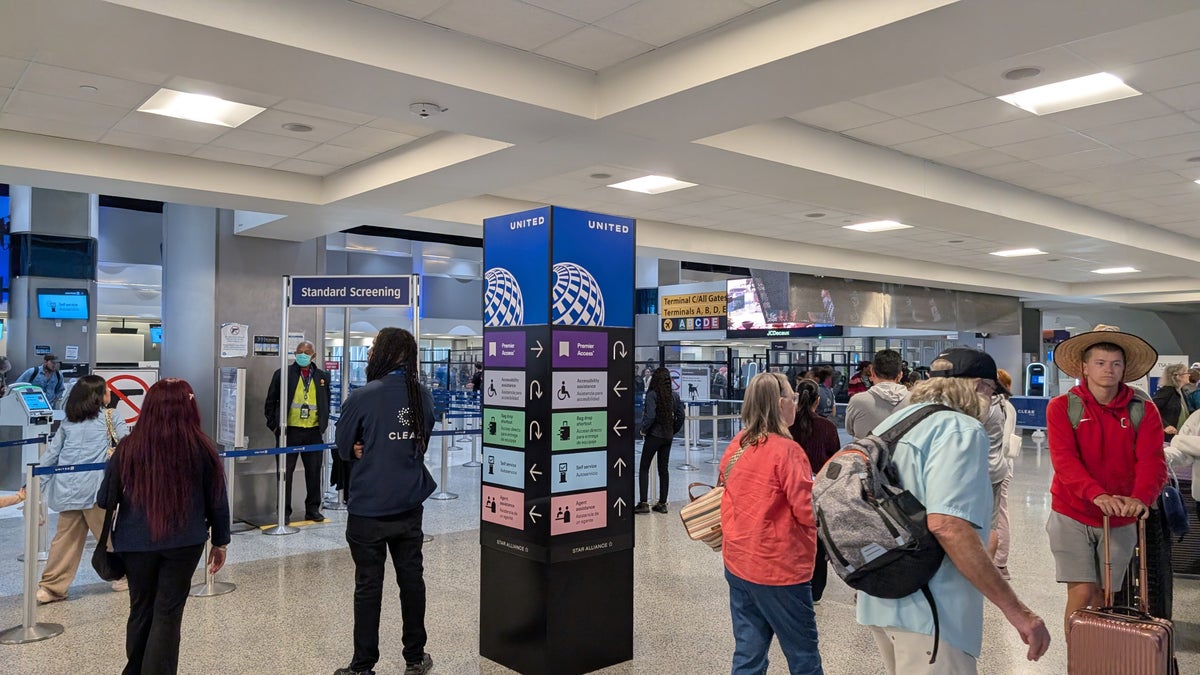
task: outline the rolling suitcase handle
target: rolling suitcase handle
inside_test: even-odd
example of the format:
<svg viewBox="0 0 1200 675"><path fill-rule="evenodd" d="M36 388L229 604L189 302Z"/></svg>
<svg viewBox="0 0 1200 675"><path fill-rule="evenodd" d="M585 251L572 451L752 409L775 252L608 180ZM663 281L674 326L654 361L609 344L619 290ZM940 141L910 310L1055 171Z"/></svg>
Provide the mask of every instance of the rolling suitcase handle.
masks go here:
<svg viewBox="0 0 1200 675"><path fill-rule="evenodd" d="M1138 538L1138 545L1140 553L1137 557L1139 562L1138 576L1140 591L1138 595L1138 611L1145 616L1149 616L1149 605L1146 590L1148 586L1148 572L1145 558L1146 542L1145 521L1141 518L1137 518L1136 523ZM1103 519L1104 575L1104 608L1113 608L1114 600L1114 592L1111 578L1112 574L1109 535L1110 527L1109 516L1105 515Z"/></svg>

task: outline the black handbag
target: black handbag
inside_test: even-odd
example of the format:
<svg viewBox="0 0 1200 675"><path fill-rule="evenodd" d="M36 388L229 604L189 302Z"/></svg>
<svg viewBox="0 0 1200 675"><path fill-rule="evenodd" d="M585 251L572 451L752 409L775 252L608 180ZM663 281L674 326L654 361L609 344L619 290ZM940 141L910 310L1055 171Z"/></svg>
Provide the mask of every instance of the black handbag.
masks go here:
<svg viewBox="0 0 1200 675"><path fill-rule="evenodd" d="M114 515L119 506L119 497L122 492L119 466L113 466L111 489L115 491L118 496L118 502L106 508L102 530L92 557L92 565L98 576L105 581L115 581L126 576L125 565L120 555L109 550L109 545Z"/></svg>
<svg viewBox="0 0 1200 675"><path fill-rule="evenodd" d="M1168 467L1170 480L1161 493L1163 512L1166 524L1171 534L1181 540L1188 534L1190 527L1188 516L1182 495L1179 489L1178 482L1173 470Z"/></svg>

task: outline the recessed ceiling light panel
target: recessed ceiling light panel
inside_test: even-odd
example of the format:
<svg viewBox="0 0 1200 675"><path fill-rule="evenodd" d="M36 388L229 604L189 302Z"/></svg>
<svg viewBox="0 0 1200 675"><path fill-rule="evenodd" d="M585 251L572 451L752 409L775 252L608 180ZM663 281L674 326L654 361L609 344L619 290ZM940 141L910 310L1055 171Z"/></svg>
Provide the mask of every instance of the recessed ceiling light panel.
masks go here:
<svg viewBox="0 0 1200 675"><path fill-rule="evenodd" d="M162 88L139 107L138 111L192 121L234 128L239 126L266 109L262 107L229 101L213 96L183 92Z"/></svg>
<svg viewBox="0 0 1200 675"><path fill-rule="evenodd" d="M1092 270L1093 273L1106 275L1119 274L1126 274L1139 272L1141 270L1131 267L1126 266L1124 267L1117 267Z"/></svg>
<svg viewBox="0 0 1200 675"><path fill-rule="evenodd" d="M1002 101L1037 115L1044 115L1098 104L1140 95L1140 92L1127 85L1117 76L1104 72L1041 86L998 97Z"/></svg>
<svg viewBox="0 0 1200 675"><path fill-rule="evenodd" d="M1021 249L1014 249L991 252L990 255L1001 257L1022 257L1029 256L1044 255L1046 252L1040 250L1035 248L1023 248Z"/></svg>
<svg viewBox="0 0 1200 675"><path fill-rule="evenodd" d="M651 175L639 178L608 185L608 187L648 194L659 194L696 186L697 184L678 180L665 176Z"/></svg>
<svg viewBox="0 0 1200 675"><path fill-rule="evenodd" d="M890 220L884 220L880 221L875 221L844 226L844 229L873 233L911 228L913 226Z"/></svg>

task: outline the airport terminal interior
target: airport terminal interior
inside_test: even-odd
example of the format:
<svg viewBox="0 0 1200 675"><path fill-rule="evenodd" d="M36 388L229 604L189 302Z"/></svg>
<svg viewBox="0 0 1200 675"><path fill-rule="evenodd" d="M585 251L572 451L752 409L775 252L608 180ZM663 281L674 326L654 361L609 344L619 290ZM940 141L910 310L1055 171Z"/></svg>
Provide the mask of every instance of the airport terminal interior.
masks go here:
<svg viewBox="0 0 1200 675"><path fill-rule="evenodd" d="M436 422L424 464L439 486L423 506L428 645L436 673L716 673L729 671L735 646L722 557L688 535L679 517L693 483L717 484L717 462L738 430L746 386L758 373L827 374L843 445L846 408L877 350L898 351L911 384L924 380L935 357L954 346L984 350L1010 374L1019 445L1009 489L1011 588L1047 625L1053 643L1036 663L997 607L985 602L980 674L1067 673L1063 585L1057 583L1046 525L1051 506L1046 404L1078 383L1054 364L1059 344L1103 325L1144 338L1159 358L1137 386L1153 394L1173 365L1200 365L1200 4L1186 0L0 0L0 352L9 362L0 403L0 501L26 487L25 500L0 510L0 671L27 674L121 672L129 599L92 570L93 535L63 599L36 595L58 520L32 467L64 419L64 402L80 376L104 376L116 414L134 428L149 388L166 377L191 383L204 429L224 456L233 529L226 567L209 577L199 567L183 618L179 673L329 673L351 662L355 567L346 541L345 475L325 445L319 463L297 462L291 501L285 504L276 436L267 426L271 377L309 346L330 395L324 444L331 444L345 398L367 383L368 349L386 326L417 334L419 380L433 395ZM1170 456L1191 528L1158 560L1151 598L1168 580L1178 673L1200 673L1200 508L1187 455ZM649 377L666 367L688 417L671 443L665 512L635 513L643 440L639 432ZM834 574L815 614L824 673L886 673L869 629L856 623L856 593ZM405 672L394 570L386 570L378 673ZM54 362L63 390L25 383ZM789 672L776 641L767 673ZM660 477L648 468L652 504Z"/></svg>

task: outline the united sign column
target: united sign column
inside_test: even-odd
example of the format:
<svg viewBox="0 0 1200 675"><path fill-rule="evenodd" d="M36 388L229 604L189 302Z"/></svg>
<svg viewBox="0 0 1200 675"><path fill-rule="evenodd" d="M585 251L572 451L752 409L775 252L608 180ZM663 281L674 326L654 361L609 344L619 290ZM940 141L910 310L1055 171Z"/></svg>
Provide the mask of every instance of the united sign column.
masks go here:
<svg viewBox="0 0 1200 675"><path fill-rule="evenodd" d="M480 654L523 673L584 673L632 658L633 429L632 362L635 227L634 220L552 207L485 220L484 241L485 284L484 305L483 462L481 488L481 543Z"/></svg>

